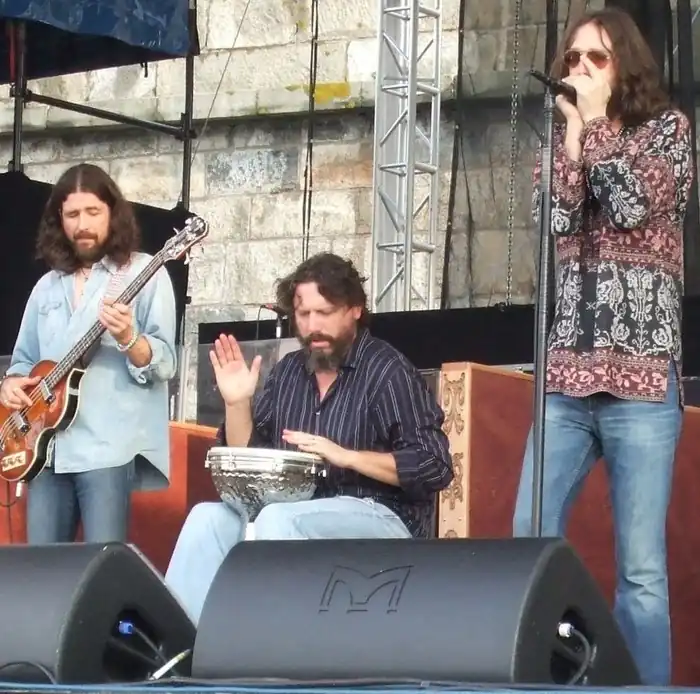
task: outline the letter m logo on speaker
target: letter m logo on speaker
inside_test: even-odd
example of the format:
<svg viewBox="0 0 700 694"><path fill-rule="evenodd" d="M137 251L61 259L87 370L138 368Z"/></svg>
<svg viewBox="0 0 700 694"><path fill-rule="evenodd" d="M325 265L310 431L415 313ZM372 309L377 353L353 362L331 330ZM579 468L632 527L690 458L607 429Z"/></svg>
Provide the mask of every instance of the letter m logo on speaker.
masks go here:
<svg viewBox="0 0 700 694"><path fill-rule="evenodd" d="M369 612L371 602L375 609L389 613L397 611L398 605L410 574L412 566L400 566L384 570L368 575L356 569L340 565L336 565L333 569L322 595L318 612L326 612L330 610L332 604L342 603L346 612Z"/></svg>

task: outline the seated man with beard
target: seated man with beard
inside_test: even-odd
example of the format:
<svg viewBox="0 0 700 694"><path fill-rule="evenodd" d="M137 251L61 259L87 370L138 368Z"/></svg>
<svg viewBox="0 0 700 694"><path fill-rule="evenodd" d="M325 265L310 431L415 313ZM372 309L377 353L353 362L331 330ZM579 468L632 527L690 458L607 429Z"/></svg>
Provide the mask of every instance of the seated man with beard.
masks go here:
<svg viewBox="0 0 700 694"><path fill-rule="evenodd" d="M442 430L444 415L419 372L394 348L369 334L367 300L362 279L351 262L327 252L310 258L277 285L277 303L289 316L302 349L285 356L272 370L258 396L254 398L261 362L259 355L248 367L233 336L220 336L210 356L219 390L225 404L225 420L220 430L218 446L290 449L316 454L327 462L327 476L320 481L314 500L266 505L254 523L256 540L404 538L429 536L435 512L436 494L450 484L453 474L447 438ZM197 623L213 577L233 546L245 538L245 522L228 505L218 503L201 503L192 509L181 531L166 576L166 582Z"/></svg>

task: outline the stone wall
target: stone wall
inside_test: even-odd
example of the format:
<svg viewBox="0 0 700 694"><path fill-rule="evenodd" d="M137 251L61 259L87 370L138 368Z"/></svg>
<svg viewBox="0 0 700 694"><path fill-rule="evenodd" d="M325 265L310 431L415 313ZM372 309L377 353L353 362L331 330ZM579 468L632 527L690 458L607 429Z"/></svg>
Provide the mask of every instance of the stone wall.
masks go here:
<svg viewBox="0 0 700 694"><path fill-rule="evenodd" d="M450 250L448 307L453 308L493 305L500 302L531 303L534 297L536 244L537 235L532 223L531 194L532 173L538 141L537 131L542 131L541 101L534 99L518 106L515 133L511 128L511 109L509 104L471 101L467 107L459 110L458 159L454 181L454 199ZM517 155L514 171L514 194L510 199L511 145L514 139Z"/></svg>
<svg viewBox="0 0 700 694"><path fill-rule="evenodd" d="M192 302L187 312L186 331L189 346L194 347L198 323L256 317L259 303L274 300L274 281L302 261L302 194L306 141L303 115L276 119L221 121L213 122L200 142L192 173L192 210L209 221L211 230L205 242L192 251L189 290ZM372 138L373 114L355 110L351 112L332 112L319 116L315 125L314 178L309 253L328 250L353 259L366 274L371 244ZM113 175L129 198L169 209L179 196L181 153L178 144L165 136L145 135L141 131L76 129L66 133L29 133L24 144L25 173L32 179L53 182L71 164L81 160L94 162ZM443 130L443 160L447 163L442 174L441 228L445 229L453 126L452 112L446 107ZM11 157L11 141L7 136L0 138L0 162ZM197 364L193 354L191 365L192 379ZM415 231L422 231L419 221Z"/></svg>
<svg viewBox="0 0 700 694"><path fill-rule="evenodd" d="M239 0L200 0L199 27L203 53L196 61L195 116L200 133L192 168L191 208L211 222L210 236L192 257L187 333L191 343L199 322L255 316L258 304L272 299L274 280L302 260L302 209L303 169L306 156L309 61L309 0L253 0L247 5ZM513 0L467 0L463 60L471 99L458 107L463 166L456 182L457 215L452 253L451 306L481 305L504 300L508 249L506 190L508 177L508 106L492 105L490 98L507 96L512 78ZM371 242L372 131L376 46L376 1L323 0L319 5L320 40L314 175L310 251L328 249L353 258L367 275ZM181 145L167 136L123 128L67 111L31 104L26 108L23 160L27 176L52 183L69 164L87 160L104 167L132 200L170 208L179 197L182 166ZM42 80L29 86L37 92L124 113L141 118L175 122L183 109L184 61L166 61L143 68L136 66ZM444 240L451 178L452 145L456 127L453 97L457 72L459 0L443 0L442 68L443 109L441 131L439 226ZM522 152L518 164L512 240L512 300L530 301L533 284L533 237L529 221L529 174L533 144L532 132L521 124L517 135ZM520 37L520 68L541 63L545 0L525 0ZM0 162L9 161L12 106L5 91L0 97ZM580 10L585 0L560 1L560 20ZM469 244L464 229L470 217L473 226ZM419 262L416 271L419 286L426 276ZM439 283L444 250L437 251Z"/></svg>
<svg viewBox="0 0 700 694"><path fill-rule="evenodd" d="M306 125L310 9L308 0L257 0L248 4L226 0L199 0L199 29L203 55L196 60L195 115L200 132L192 169L192 208L209 219L213 231L192 265L191 291L194 311L235 304L246 310L270 297L272 278L290 268L301 256L301 193L307 136ZM315 184L312 227L313 249L330 248L352 255L367 272L372 176L372 114L360 108L373 103L376 54L376 1L324 0L319 6L320 43L317 109L325 111L314 149ZM105 121L32 103L25 109L24 171L33 178L51 183L70 164L85 159L105 166L132 200L169 207L178 199L182 166L180 144L166 136L114 127ZM53 78L29 84L33 91L147 119L176 121L183 107L184 61L157 62L145 71L137 66ZM497 294L489 276L502 251L503 210L499 206L504 179L503 129L493 118L507 118L507 113L486 113L477 101L468 105L467 129L460 134L469 140L468 174L477 230L472 299L457 290L452 298L461 304ZM513 0L494 2L466 2L464 64L471 91L480 97L502 96L510 88ZM441 132L440 229L445 231L455 119L447 103L453 97L457 69L459 0L442 0L442 87L446 102ZM543 41L544 0L524 2L520 37L522 69L539 60ZM0 159L10 160L8 135L11 127L12 102L0 97ZM562 20L582 7L584 0L559 3ZM530 263L526 260L520 274L528 275Z"/></svg>

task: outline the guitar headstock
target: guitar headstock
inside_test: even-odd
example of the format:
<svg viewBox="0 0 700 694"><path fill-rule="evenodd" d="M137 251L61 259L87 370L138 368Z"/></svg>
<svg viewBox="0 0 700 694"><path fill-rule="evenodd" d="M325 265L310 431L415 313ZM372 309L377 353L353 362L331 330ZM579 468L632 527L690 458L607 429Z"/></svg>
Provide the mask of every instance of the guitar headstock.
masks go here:
<svg viewBox="0 0 700 694"><path fill-rule="evenodd" d="M201 218L197 216L193 216L188 219L182 229L176 231L175 235L166 242L161 252L165 261L177 259L185 255L189 249L207 236L208 232L208 224Z"/></svg>

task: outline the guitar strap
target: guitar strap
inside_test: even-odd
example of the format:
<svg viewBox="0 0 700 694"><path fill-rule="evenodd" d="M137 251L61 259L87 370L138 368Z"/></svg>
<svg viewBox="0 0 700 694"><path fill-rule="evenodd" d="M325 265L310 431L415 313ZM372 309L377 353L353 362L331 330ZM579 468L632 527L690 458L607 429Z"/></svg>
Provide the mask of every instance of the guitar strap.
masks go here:
<svg viewBox="0 0 700 694"><path fill-rule="evenodd" d="M126 287L126 277L131 267L131 260L127 260L124 264L117 269L112 275L100 303L100 308L102 308L105 299L116 300L125 289Z"/></svg>
<svg viewBox="0 0 700 694"><path fill-rule="evenodd" d="M106 299L116 300L126 288L126 278L131 267L131 260L128 260L125 264L120 267L111 275L110 280L99 301L98 308L98 315L101 310ZM81 368L86 369L100 347L101 341L98 340L81 359L79 364ZM46 468L53 468L56 441L55 436L52 436L47 447L47 457Z"/></svg>
<svg viewBox="0 0 700 694"><path fill-rule="evenodd" d="M102 310L105 300L115 301L119 297L126 287L126 278L131 268L131 260L129 260L121 266L111 275L110 280L99 302L98 314ZM96 352L99 349L101 342L97 341L88 351L81 360L81 367L85 370L93 358Z"/></svg>

